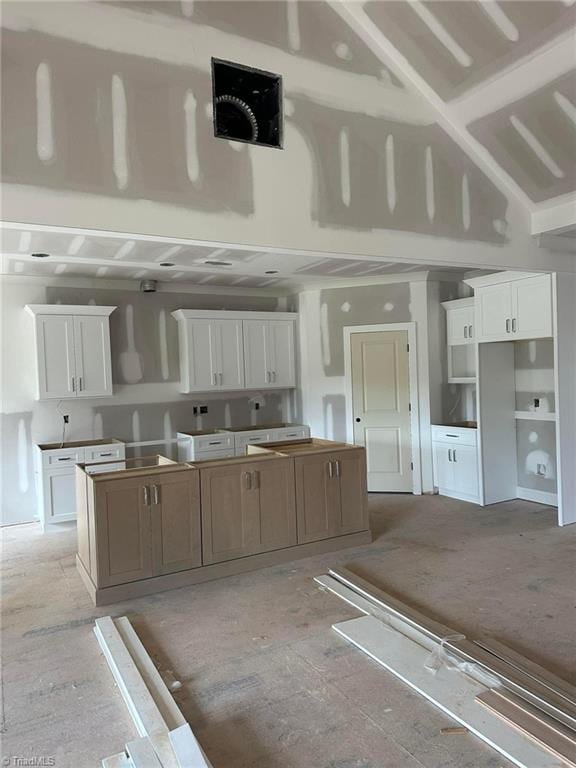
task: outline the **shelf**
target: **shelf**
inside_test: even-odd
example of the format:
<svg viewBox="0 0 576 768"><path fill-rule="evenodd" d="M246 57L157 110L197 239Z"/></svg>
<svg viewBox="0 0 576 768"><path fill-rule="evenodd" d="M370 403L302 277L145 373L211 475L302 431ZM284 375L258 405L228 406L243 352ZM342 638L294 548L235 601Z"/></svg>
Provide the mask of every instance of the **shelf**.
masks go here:
<svg viewBox="0 0 576 768"><path fill-rule="evenodd" d="M448 384L476 384L476 377L453 377L448 379Z"/></svg>
<svg viewBox="0 0 576 768"><path fill-rule="evenodd" d="M547 421L556 422L556 414L549 412L527 411L515 411L515 418L521 420Z"/></svg>

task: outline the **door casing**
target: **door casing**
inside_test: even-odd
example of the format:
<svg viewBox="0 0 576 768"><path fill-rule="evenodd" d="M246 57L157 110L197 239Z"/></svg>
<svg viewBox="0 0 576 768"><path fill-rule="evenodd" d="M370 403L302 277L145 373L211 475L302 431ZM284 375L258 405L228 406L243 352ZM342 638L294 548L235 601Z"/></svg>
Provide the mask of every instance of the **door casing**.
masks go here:
<svg viewBox="0 0 576 768"><path fill-rule="evenodd" d="M345 384L346 425L347 443L354 443L354 433L352 385L351 336L355 333L362 333L394 331L404 331L408 332L409 354L409 380L411 411L411 432L413 468L412 477L412 492L416 495L422 494L421 454L419 408L416 325L415 322L379 324L372 325L350 326L343 327L344 343Z"/></svg>

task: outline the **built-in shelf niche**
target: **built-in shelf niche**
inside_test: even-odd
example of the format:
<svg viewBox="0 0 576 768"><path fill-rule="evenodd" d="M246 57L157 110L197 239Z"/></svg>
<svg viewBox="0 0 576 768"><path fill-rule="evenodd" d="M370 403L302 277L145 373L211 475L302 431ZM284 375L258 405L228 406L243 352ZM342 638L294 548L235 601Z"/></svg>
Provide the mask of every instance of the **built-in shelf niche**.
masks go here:
<svg viewBox="0 0 576 768"><path fill-rule="evenodd" d="M476 345L472 344L465 344L461 345L451 345L447 347L448 359L448 383L461 384L474 384L476 380L477 363L476 359L477 355L476 350Z"/></svg>

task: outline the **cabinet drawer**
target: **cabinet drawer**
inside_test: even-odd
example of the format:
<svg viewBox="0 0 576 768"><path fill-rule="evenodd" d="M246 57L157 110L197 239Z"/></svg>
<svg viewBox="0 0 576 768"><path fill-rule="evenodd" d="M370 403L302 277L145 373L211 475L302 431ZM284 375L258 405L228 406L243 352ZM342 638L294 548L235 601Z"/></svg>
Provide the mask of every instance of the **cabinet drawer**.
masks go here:
<svg viewBox="0 0 576 768"><path fill-rule="evenodd" d="M477 445L477 430L472 428L432 426L432 442L439 442L475 446Z"/></svg>
<svg viewBox="0 0 576 768"><path fill-rule="evenodd" d="M309 428L305 427L299 428L288 428L275 431L272 436L272 441L288 441L296 439L305 439L309 437Z"/></svg>
<svg viewBox="0 0 576 768"><path fill-rule="evenodd" d="M228 448L209 451L196 451L190 458L182 459L181 460L189 461L193 462L198 461L212 461L217 459L221 459L234 457L235 453L233 449Z"/></svg>
<svg viewBox="0 0 576 768"><path fill-rule="evenodd" d="M244 455L246 447L253 444L263 444L271 441L272 433L270 432L254 432L247 435L240 436L236 435L235 440L235 451L236 455Z"/></svg>
<svg viewBox="0 0 576 768"><path fill-rule="evenodd" d="M207 451L227 449L234 449L234 436L230 434L224 434L220 435L216 434L211 435L195 436L189 436L192 443L192 449L195 454L199 451Z"/></svg>
<svg viewBox="0 0 576 768"><path fill-rule="evenodd" d="M108 445L101 445L93 447L85 447L85 463L104 461L108 461L125 458L125 448L124 444L113 443Z"/></svg>
<svg viewBox="0 0 576 768"><path fill-rule="evenodd" d="M54 450L42 451L42 463L44 467L62 468L68 465L73 466L78 463L84 462L85 454L85 448L80 448L56 449Z"/></svg>

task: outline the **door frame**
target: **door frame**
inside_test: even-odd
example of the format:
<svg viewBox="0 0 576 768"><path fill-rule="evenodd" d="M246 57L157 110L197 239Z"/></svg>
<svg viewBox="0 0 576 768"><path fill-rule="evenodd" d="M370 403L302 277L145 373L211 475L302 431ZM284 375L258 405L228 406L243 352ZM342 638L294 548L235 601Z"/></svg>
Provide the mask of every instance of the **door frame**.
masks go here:
<svg viewBox="0 0 576 768"><path fill-rule="evenodd" d="M413 469L412 474L412 491L414 495L422 495L422 487L420 430L417 345L416 322L411 322L399 323L349 326L343 327L344 347L345 383L346 433L348 443L354 443L353 399L352 394L352 334L359 333L406 331L408 335L409 353L409 381L411 412L411 445Z"/></svg>

